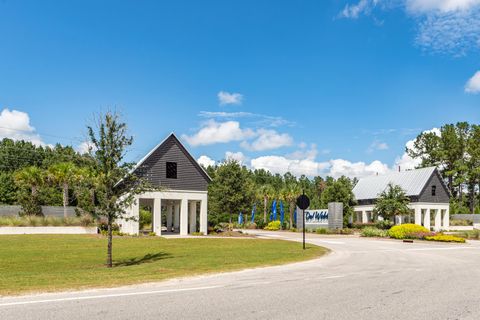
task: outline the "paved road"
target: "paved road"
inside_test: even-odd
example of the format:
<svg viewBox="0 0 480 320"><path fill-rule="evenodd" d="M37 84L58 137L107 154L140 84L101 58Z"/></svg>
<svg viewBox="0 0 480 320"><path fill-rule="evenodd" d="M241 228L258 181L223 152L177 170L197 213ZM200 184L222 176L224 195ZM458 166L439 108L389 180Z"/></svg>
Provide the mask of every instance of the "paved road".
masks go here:
<svg viewBox="0 0 480 320"><path fill-rule="evenodd" d="M0 299L0 320L16 319L189 319L480 319L480 242L474 242L463 245L424 243L406 244L394 241L357 238L308 235L309 242L331 248L333 252L324 258L302 263L170 281L162 283L112 289ZM291 233L280 234L262 233L264 237L283 237L298 241L299 235Z"/></svg>

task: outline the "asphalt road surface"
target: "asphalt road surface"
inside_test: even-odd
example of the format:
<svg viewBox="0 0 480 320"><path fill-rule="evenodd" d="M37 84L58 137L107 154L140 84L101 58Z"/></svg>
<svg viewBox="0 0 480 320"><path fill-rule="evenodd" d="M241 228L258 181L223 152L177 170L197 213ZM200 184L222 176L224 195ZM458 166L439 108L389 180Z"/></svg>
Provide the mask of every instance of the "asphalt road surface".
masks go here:
<svg viewBox="0 0 480 320"><path fill-rule="evenodd" d="M466 244L417 243L411 244L394 241L346 237L318 236L308 234L308 241L332 249L332 253L320 259L294 264L176 280L130 287L6 298L0 298L0 320L41 319L274 319L480 319L480 244L477 240ZM300 234L261 232L264 237L285 238L300 241Z"/></svg>

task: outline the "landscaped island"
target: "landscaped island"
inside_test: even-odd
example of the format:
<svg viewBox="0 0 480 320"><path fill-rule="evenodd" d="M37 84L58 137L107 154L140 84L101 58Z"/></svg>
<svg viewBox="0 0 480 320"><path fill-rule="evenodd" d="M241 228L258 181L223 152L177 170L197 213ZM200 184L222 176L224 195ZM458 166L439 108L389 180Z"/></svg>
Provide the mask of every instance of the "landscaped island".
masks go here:
<svg viewBox="0 0 480 320"><path fill-rule="evenodd" d="M101 236L81 235L9 235L0 237L0 295L9 295L37 291L52 291L98 287L105 287L163 280L178 277L217 272L229 271L261 266L276 265L315 258L327 253L327 249L309 244L304 252L298 243L279 240L247 239L212 239L206 238L194 239L168 239L156 237L119 237L115 239L115 255L113 269L105 268L105 252L107 238Z"/></svg>

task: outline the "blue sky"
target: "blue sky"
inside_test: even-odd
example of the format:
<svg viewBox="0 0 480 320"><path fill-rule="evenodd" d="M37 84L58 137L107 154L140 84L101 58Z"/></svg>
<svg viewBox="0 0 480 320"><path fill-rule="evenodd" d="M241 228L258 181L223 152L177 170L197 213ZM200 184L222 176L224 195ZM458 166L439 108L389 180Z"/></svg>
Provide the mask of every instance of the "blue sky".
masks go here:
<svg viewBox="0 0 480 320"><path fill-rule="evenodd" d="M2 0L0 8L0 137L22 138L45 144L59 142L77 147L85 140L85 126L96 112L113 108L121 111L136 140L128 159L138 160L170 132L174 131L197 159L219 161L227 157L237 158L252 168L266 168L276 172L293 171L297 174L322 174L359 176L387 172L399 164L405 168L416 163L404 155L405 144L420 132L458 121L480 122L480 61L480 1L472 0L198 1L18 1Z"/></svg>

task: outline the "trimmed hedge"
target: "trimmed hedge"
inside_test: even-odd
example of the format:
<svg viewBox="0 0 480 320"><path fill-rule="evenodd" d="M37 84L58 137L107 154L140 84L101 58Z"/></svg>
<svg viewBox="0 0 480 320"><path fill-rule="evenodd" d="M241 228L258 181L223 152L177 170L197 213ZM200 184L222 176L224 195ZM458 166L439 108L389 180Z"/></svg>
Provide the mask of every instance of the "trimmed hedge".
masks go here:
<svg viewBox="0 0 480 320"><path fill-rule="evenodd" d="M429 230L422 226L414 224L401 224L403 225L398 225L394 226L388 231L388 235L392 238L399 239L403 239L418 238L417 234L422 234L429 233Z"/></svg>
<svg viewBox="0 0 480 320"><path fill-rule="evenodd" d="M425 240L433 241L448 242L465 243L465 239L451 235L439 234L432 236L427 236L426 235Z"/></svg>

